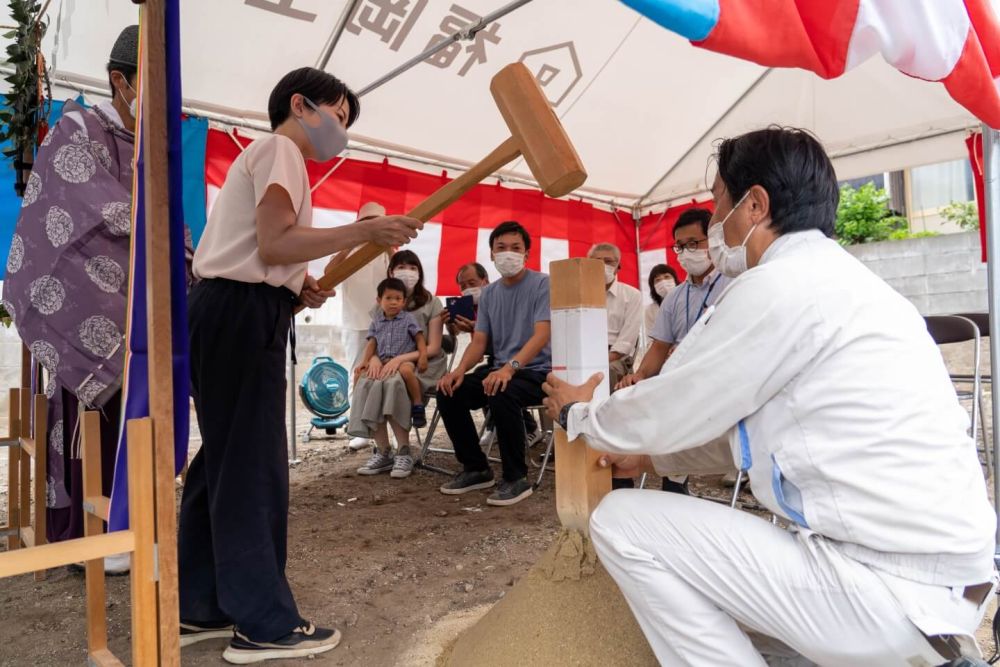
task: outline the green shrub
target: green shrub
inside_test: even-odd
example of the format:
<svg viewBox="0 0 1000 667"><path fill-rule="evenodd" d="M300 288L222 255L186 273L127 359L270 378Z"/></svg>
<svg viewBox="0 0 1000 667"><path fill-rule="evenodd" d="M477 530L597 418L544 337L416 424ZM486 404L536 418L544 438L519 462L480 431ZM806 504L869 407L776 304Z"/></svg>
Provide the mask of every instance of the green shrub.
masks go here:
<svg viewBox="0 0 1000 667"><path fill-rule="evenodd" d="M965 202L957 202L953 201L941 209L940 213L943 218L952 223L957 225L964 230L974 230L979 229L979 220L978 211L975 202L971 201Z"/></svg>
<svg viewBox="0 0 1000 667"><path fill-rule="evenodd" d="M908 223L905 218L893 215L889 208L889 194L883 189L877 188L870 182L858 188L846 185L841 188L835 229L839 242L843 245L850 245L903 238L909 238Z"/></svg>

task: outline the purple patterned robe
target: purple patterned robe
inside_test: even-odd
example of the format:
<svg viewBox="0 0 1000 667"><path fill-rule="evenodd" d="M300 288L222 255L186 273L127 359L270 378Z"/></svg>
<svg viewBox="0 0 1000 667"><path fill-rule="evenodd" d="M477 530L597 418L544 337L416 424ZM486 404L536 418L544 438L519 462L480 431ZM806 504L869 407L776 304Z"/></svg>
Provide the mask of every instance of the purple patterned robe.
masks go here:
<svg viewBox="0 0 1000 667"><path fill-rule="evenodd" d="M48 507L61 509L71 504L65 481L64 441L70 447L75 424L64 424L63 389L88 407L102 408L120 387L124 358L124 340L130 243L134 135L122 126L116 111L108 102L88 110L68 100L61 119L43 141L30 174L7 264L2 300L34 358L46 369L50 408Z"/></svg>

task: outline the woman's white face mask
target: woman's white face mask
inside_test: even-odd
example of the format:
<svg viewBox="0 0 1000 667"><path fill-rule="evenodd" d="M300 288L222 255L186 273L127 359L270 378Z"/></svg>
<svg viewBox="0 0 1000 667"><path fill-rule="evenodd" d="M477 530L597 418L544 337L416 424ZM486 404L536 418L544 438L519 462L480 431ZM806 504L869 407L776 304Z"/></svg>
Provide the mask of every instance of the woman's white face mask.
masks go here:
<svg viewBox="0 0 1000 667"><path fill-rule="evenodd" d="M403 282L407 289L407 293L411 294L419 279L419 271L412 269L397 269L393 271L392 276Z"/></svg>
<svg viewBox="0 0 1000 667"><path fill-rule="evenodd" d="M654 290L661 298L665 298L672 290L676 288L676 283L674 279L670 277L666 277L654 283Z"/></svg>
<svg viewBox="0 0 1000 667"><path fill-rule="evenodd" d="M719 222L713 224L708 231L709 254L715 267L724 275L728 277L736 277L747 270L747 260L746 243L757 227L757 223L753 225L739 246L731 247L725 243L724 224L747 198L750 193L749 189L725 217Z"/></svg>

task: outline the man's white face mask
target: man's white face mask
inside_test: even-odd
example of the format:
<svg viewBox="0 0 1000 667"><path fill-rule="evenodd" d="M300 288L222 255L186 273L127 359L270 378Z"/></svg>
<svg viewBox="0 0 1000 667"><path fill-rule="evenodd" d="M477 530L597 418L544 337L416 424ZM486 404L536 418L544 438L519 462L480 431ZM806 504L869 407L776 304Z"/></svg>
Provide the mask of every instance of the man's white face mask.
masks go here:
<svg viewBox="0 0 1000 667"><path fill-rule="evenodd" d="M494 263L498 272L505 278L514 276L521 272L524 268L526 258L524 254L517 252L497 252L494 256Z"/></svg>
<svg viewBox="0 0 1000 667"><path fill-rule="evenodd" d="M713 224L708 231L709 253L714 264L719 271L728 277L736 277L747 270L747 264L746 243L757 227L757 223L753 225L739 246L730 248L725 242L724 229L724 224L747 198L750 193L749 189L725 217L719 222Z"/></svg>
<svg viewBox="0 0 1000 667"><path fill-rule="evenodd" d="M606 286L610 284L614 281L617 272L617 268L604 264L605 282Z"/></svg>
<svg viewBox="0 0 1000 667"><path fill-rule="evenodd" d="M472 296L474 305L478 305L482 287L471 287L463 290L462 291L463 296Z"/></svg>
<svg viewBox="0 0 1000 667"><path fill-rule="evenodd" d="M707 249L696 249L694 250L685 250L678 254L678 260L686 272L696 277L704 275L713 264Z"/></svg>

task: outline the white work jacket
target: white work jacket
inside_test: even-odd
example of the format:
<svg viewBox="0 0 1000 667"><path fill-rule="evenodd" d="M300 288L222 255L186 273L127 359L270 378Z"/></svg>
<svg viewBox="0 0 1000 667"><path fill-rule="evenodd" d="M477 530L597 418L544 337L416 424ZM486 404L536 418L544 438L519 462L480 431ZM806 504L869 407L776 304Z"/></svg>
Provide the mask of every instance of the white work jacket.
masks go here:
<svg viewBox="0 0 1000 667"><path fill-rule="evenodd" d="M769 510L829 540L847 556L888 574L926 585L961 587L991 580L996 518L989 502L975 446L967 432L969 417L958 401L941 356L916 309L834 241L815 230L783 236L773 243L759 264L736 279L682 341L659 375L593 403L573 405L568 422L570 439L583 435L595 449L616 453L660 456L694 448L728 433L737 464L749 470L754 495Z"/></svg>

